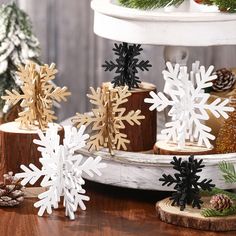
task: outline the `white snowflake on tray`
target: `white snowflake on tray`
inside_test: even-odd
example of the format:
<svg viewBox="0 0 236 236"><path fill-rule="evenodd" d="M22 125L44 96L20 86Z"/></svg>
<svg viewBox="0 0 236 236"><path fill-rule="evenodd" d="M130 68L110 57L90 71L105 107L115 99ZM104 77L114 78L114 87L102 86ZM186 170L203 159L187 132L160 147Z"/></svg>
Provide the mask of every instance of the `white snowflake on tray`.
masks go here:
<svg viewBox="0 0 236 236"><path fill-rule="evenodd" d="M24 165L21 165L21 169L25 172L16 174L16 178L24 178L21 182L23 186L29 183L32 185L42 176L41 187L48 187L48 190L42 193L38 197L40 200L33 205L37 208L39 208L38 215L42 216L46 210L48 214L52 214L52 208L58 208L58 204L62 195L64 197L63 204L65 208L65 213L71 220L75 219L75 213L78 206L84 211L86 208L84 202L89 200L89 197L85 195L85 191L82 186L85 182L81 173L85 173L92 177L95 174L100 176L101 174L100 169L105 167L105 164L100 162L101 161L101 157L94 158L90 157L83 161L83 156L79 154L75 155L75 151L85 146L86 145L86 141L89 137L89 134L84 134L85 126L83 126L78 130L74 127L64 127L65 135L63 142L63 145L60 145L60 137L58 134L58 127L52 124L50 124L45 136L41 130L38 131L39 139L34 140L35 144L39 145L38 149L43 156L39 159L42 166L41 170L33 164L30 164L28 168Z"/></svg>
<svg viewBox="0 0 236 236"><path fill-rule="evenodd" d="M173 68L172 63L168 62L166 63L167 69L162 72L167 86L165 92L170 96L166 96L162 91L158 93L150 92L151 98L146 98L144 102L152 104L149 109L152 110L157 109L157 111L161 111L170 106L171 108L168 115L173 119L165 124L166 129L163 129L161 133L163 134L166 140L170 140L178 143L178 147L180 148L184 147L186 140L194 141L197 140L199 146L204 145L210 149L211 145L210 140L214 140L215 136L211 134L211 128L205 125L203 121L210 119L207 111L211 112L214 116L218 118L222 115L225 119L229 118L227 112L231 112L234 110L232 107L226 106L229 102L228 98L222 101L219 97L209 104L207 102L211 94L205 93L205 89L212 86L212 81L216 79L216 76L212 74L214 67L210 66L207 71L204 66L201 66L199 70L191 71L189 76L186 66L181 66L177 63Z"/></svg>

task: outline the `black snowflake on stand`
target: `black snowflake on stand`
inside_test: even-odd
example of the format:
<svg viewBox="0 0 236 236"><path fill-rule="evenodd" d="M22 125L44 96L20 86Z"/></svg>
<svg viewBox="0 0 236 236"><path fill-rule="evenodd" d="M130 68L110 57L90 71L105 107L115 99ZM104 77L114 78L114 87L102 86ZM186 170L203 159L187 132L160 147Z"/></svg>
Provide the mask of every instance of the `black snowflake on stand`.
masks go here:
<svg viewBox="0 0 236 236"><path fill-rule="evenodd" d="M200 193L200 189L205 190L211 191L215 185L211 183L213 181L205 179L199 182L200 177L197 173L201 172L203 167L206 165L202 165L202 159L198 160L194 159L194 156L190 156L189 159L184 161L180 158L173 157L173 161L170 163L173 165L173 169L177 170L180 173L175 173L174 176L164 174L159 180L164 182L162 186L166 185L169 186L175 184L174 190L176 190L172 195L171 199L169 200L173 200L172 205L176 205L179 206L181 211L185 210L186 204L190 205L191 204L193 208L196 207L200 209L202 203Z"/></svg>
<svg viewBox="0 0 236 236"><path fill-rule="evenodd" d="M141 61L137 58L142 50L141 45L136 44L130 45L128 43L116 44L115 42L113 50L118 57L114 62L110 60L111 61L105 61L105 64L101 66L104 67L106 72L107 71L111 71L115 70L116 75L111 83L115 86L113 87L119 86L123 86L128 85L130 91L133 88L138 88L141 82L136 74L138 73L138 70L146 71L150 70L148 68L153 66L149 63L148 59L147 61L141 60Z"/></svg>

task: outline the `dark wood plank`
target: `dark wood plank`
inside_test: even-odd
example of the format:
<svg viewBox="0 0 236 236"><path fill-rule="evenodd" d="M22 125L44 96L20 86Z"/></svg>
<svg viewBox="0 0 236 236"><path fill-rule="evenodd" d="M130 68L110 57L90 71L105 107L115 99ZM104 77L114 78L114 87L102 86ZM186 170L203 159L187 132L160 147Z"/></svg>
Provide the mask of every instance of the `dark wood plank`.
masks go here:
<svg viewBox="0 0 236 236"><path fill-rule="evenodd" d="M78 212L77 216L75 221L71 221L64 217L64 209L62 208L54 211L51 216L37 217L37 210L33 206L35 199L27 199L22 206L14 208L0 208L0 231L2 236L36 236L41 235L45 236L50 235L65 236L69 235L72 236L76 235L85 236L95 235L98 236L103 235L114 236L145 235L150 236L154 235L163 236L190 236L203 236L236 235L236 232L216 233L189 229L173 226L162 222L157 218L155 208L155 202L167 196L169 193L164 193L148 191L140 191L117 188L88 182L86 187L91 198L90 202L87 205L87 211L82 212Z"/></svg>

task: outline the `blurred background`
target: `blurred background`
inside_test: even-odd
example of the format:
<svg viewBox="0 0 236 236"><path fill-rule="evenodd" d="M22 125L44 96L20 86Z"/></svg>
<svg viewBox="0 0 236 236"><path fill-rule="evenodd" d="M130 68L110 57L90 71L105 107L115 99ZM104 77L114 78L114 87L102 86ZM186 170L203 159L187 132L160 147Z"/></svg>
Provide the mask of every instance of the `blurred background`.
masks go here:
<svg viewBox="0 0 236 236"><path fill-rule="evenodd" d="M28 13L31 19L33 26L33 31L40 41L41 49L41 58L44 63L48 63L55 62L59 71L58 75L55 82L59 85L66 85L72 93L72 95L67 103L62 103L62 107L58 111L59 121L74 115L77 111L81 112L88 111L90 108L88 100L86 96L90 86L98 86L104 81L110 81L112 77L111 73L105 73L101 66L106 59L113 59L113 55L112 50L114 42L96 36L93 32L93 12L90 7L90 0L42 0L38 1L34 0L16 0L17 5ZM199 59L201 64L207 66L213 64L216 69L224 67L236 67L236 46L218 46L216 47L208 47L190 48L190 53L189 64ZM163 56L163 46L159 46L143 45L143 58L150 61L153 66L148 73L139 74L141 79L156 84L158 90L163 90L163 81L161 73L165 66ZM0 4L9 3L13 1L0 0Z"/></svg>

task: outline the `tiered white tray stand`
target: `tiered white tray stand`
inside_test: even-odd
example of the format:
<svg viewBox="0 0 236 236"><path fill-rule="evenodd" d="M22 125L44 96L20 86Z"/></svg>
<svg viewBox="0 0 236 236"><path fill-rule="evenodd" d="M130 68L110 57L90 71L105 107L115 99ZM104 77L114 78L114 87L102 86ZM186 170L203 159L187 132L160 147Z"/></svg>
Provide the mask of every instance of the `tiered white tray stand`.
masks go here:
<svg viewBox="0 0 236 236"><path fill-rule="evenodd" d="M186 9L164 9L148 11L144 11L122 7L112 0L93 0L91 6L94 11L94 32L98 35L105 38L132 43L175 46L199 46L222 45L236 44L236 32L235 28L236 22L236 14L226 14L220 13L214 8L202 8L201 10L199 5L190 5L195 3L191 0L184 3ZM110 156L106 149L91 155L100 155L109 167L104 169L102 177L92 179L98 182L123 187L152 190L171 190L171 188L161 186L159 179L163 173L174 173L170 162L174 156L165 156L117 151L114 157ZM226 189L236 187L232 185L226 185L218 169L218 163L224 160L236 164L236 153L231 154L217 155L206 155L196 157L203 159L206 166L201 174L201 178L211 178L218 187ZM92 154L84 150L84 154L87 156Z"/></svg>

